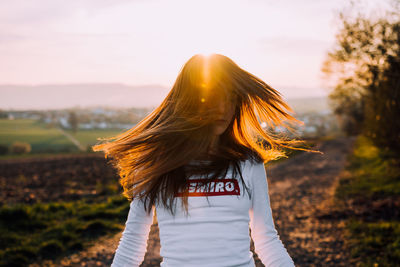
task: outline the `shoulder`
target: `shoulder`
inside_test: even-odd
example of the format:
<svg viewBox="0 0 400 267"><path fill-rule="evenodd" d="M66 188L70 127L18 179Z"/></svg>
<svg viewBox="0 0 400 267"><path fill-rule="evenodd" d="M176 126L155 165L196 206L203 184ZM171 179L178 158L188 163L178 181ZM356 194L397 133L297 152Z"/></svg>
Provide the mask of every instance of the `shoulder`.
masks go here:
<svg viewBox="0 0 400 267"><path fill-rule="evenodd" d="M246 164L245 169L247 174L247 178L250 184L254 187L264 186L267 180L267 176L265 166L263 161L247 160L246 159Z"/></svg>
<svg viewBox="0 0 400 267"><path fill-rule="evenodd" d="M261 158L257 157L258 158L249 158L243 161L243 163L248 169L252 169L256 168L258 169L263 168L265 167L264 162Z"/></svg>
<svg viewBox="0 0 400 267"><path fill-rule="evenodd" d="M266 176L265 170L265 166L263 161L256 160L252 159L247 159L241 162L242 166L242 170L247 180L251 181L255 179L265 179L265 174Z"/></svg>

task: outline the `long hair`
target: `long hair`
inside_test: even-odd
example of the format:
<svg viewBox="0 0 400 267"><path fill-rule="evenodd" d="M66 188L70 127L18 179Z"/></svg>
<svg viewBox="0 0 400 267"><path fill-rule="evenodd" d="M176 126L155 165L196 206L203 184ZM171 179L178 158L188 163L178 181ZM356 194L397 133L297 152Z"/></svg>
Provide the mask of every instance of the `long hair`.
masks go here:
<svg viewBox="0 0 400 267"><path fill-rule="evenodd" d="M248 159L257 162L266 162L282 157L287 157L282 148L312 151L295 145L304 141L287 138L265 131L259 122L264 122L270 127L282 125L286 122L304 124L289 114L293 111L282 99L280 93L257 77L241 68L228 57L218 54L206 56L198 54L190 58L183 66L171 90L162 103L134 127L116 136L97 140L116 140L92 146L94 151L103 150L106 158L110 155L114 167L118 169L124 196L131 200L136 197L143 201L145 210L150 213L151 207L160 201L174 214L173 207L176 196L180 193L183 198L183 205L188 213L187 178L192 175L205 175L205 185L227 172L229 167L233 166L234 173L239 173L244 186L239 162ZM211 143L217 104L229 95L237 98L233 119L223 134L221 134L217 153L206 154ZM191 164L204 156L208 154L208 164ZM292 132L293 128L286 124L286 128Z"/></svg>

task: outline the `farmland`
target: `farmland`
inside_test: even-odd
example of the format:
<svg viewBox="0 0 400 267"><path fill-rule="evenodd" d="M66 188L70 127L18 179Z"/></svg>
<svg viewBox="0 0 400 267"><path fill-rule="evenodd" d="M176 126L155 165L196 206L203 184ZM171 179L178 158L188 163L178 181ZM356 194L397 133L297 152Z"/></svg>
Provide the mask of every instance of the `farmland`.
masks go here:
<svg viewBox="0 0 400 267"><path fill-rule="evenodd" d="M62 132L56 128L32 119L23 119L11 120L1 119L0 124L0 145L9 146L15 142L21 142L28 143L31 147L30 153L16 154L8 153L0 157L0 233L2 237L0 244L0 266L25 266L34 261L42 261L49 258L56 258L85 248L91 240L120 231L130 203L120 195L122 189L118 183L118 175L101 153L81 151ZM76 133L69 132L83 147L89 147L97 142L96 137L105 137L117 134L120 130L82 130Z"/></svg>
<svg viewBox="0 0 400 267"><path fill-rule="evenodd" d="M30 154L38 154L69 153L79 153L79 150L58 128L33 119L18 119L16 120L0 119L0 144L3 145L9 146L16 141L21 142L29 143L32 149ZM106 138L117 134L121 132L121 129L94 129L90 130L80 130L74 133L70 130L63 130L73 136L82 146L86 148L98 142L97 138ZM30 157L26 154L24 155L1 155L0 159L20 157Z"/></svg>

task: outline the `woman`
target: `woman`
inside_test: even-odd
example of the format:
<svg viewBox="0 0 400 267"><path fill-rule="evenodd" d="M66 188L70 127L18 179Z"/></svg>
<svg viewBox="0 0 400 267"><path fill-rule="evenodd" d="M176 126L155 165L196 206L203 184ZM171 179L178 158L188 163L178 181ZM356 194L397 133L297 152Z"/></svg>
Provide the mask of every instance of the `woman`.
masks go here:
<svg viewBox="0 0 400 267"><path fill-rule="evenodd" d="M160 235L162 266L255 266L250 247L249 222L256 252L265 266L294 266L275 229L271 211L264 163L287 155L280 148L308 150L291 146L302 141L284 139L266 131L261 127L259 119L271 127L283 124L285 120L300 123L285 110L292 111L282 99L279 93L257 77L242 69L227 57L219 54L213 54L209 56L196 55L189 59L182 68L172 89L160 106L133 128L111 139L117 140L93 146L94 151L104 150L106 157L111 155L114 167L118 169L125 196L131 201L125 228L111 266L139 266L143 260L146 249L146 243L154 212L156 212Z"/></svg>

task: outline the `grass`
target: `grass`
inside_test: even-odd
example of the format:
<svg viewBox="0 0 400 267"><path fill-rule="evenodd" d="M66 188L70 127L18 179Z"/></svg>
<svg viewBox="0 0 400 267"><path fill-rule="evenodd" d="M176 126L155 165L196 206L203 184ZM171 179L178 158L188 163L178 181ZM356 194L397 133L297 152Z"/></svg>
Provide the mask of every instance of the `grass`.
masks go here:
<svg viewBox="0 0 400 267"><path fill-rule="evenodd" d="M400 221L366 222L354 218L349 220L347 227L347 236L349 244L348 244L351 248L351 253L354 258L359 259L359 266L396 266L400 261Z"/></svg>
<svg viewBox="0 0 400 267"><path fill-rule="evenodd" d="M370 201L389 197L400 196L400 169L395 162L395 160L385 156L385 153L372 144L370 140L364 136L359 136L356 141L355 148L352 155L349 158L349 165L347 166L347 170L351 175L341 180L336 192L336 198L341 199L353 199L362 198Z"/></svg>
<svg viewBox="0 0 400 267"><path fill-rule="evenodd" d="M0 266L25 266L31 262L38 261L45 259L56 259L82 249L91 241L101 236L115 233L123 229L123 225L129 210L129 203L123 196L119 195L118 196L108 197L107 201L90 203L83 201L43 203L37 203L31 206L20 204L9 206L4 205L0 207L0 247Z"/></svg>
<svg viewBox="0 0 400 267"><path fill-rule="evenodd" d="M46 128L45 125L35 120L29 119L20 119L14 120L0 119L0 136L1 144L10 145L16 141L26 142L30 144L32 149L32 153L39 152L48 150L57 151L64 151L68 149L72 150L74 146L71 142L56 129L54 128Z"/></svg>
<svg viewBox="0 0 400 267"><path fill-rule="evenodd" d="M340 202L345 202L352 201L359 204L353 208L369 210L377 200L384 200L398 199L400 196L400 169L396 160L380 149L372 144L370 140L364 136L360 135L356 141L353 153L349 156L346 171L347 175L340 181L335 193L335 199ZM346 242L351 252L351 257L357 262L357 266L396 266L400 261L400 223L399 218L394 215L391 219L378 219L364 218L360 216L352 216L347 219L345 230ZM391 210L387 214L394 214Z"/></svg>
<svg viewBox="0 0 400 267"><path fill-rule="evenodd" d="M81 130L78 130L75 134L74 132L70 130L66 130L66 132L70 134L74 137L82 144L85 146L89 145L93 145L101 141L97 140L97 138L107 138L115 136L127 130L128 129L122 130L124 129L98 129L90 130L85 129Z"/></svg>
<svg viewBox="0 0 400 267"><path fill-rule="evenodd" d="M0 119L0 144L10 146L13 142L17 141L29 143L32 149L31 153L21 155L15 154L0 155L0 159L18 158L25 157L29 157L29 155L62 153L81 153L76 146L57 129L39 121L31 119L18 119L12 120L4 119ZM116 135L124 131L121 129L94 129L92 130L79 130L76 134L69 130L65 130L76 138L84 147L90 146L95 144L98 142L97 138L104 138Z"/></svg>

